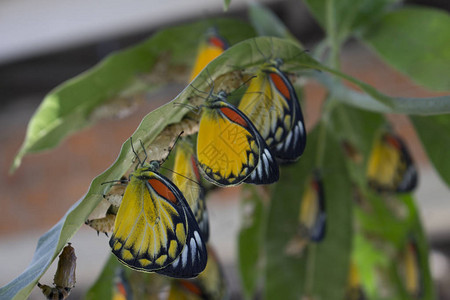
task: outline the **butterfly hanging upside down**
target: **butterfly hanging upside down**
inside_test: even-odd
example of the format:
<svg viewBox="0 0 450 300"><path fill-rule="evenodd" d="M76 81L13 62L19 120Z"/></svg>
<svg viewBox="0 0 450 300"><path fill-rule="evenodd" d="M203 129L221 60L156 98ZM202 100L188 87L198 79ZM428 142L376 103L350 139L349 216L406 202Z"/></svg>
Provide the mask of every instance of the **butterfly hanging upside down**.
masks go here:
<svg viewBox="0 0 450 300"><path fill-rule="evenodd" d="M327 221L325 202L324 188L322 178L320 171L316 170L309 181L303 194L301 201L298 221L298 228L296 234L287 245L286 254L297 255L301 254L310 241L317 243L321 242L325 238Z"/></svg>
<svg viewBox="0 0 450 300"><path fill-rule="evenodd" d="M306 145L306 132L302 113L296 92L291 82L286 75L280 70L280 66L284 63L281 59L275 59L261 65L256 75L250 82L249 86L238 107L252 122L274 154L280 161L287 162L297 160L302 154Z"/></svg>
<svg viewBox="0 0 450 300"><path fill-rule="evenodd" d="M176 185L158 172L160 165L157 161L145 162L147 154L142 162L134 149L131 138L130 139L131 147L139 162L135 170L130 176L128 184L116 217L113 234L109 242L113 253L122 263L131 268L146 272L155 272L176 278L188 278L197 276L206 267L207 257L207 251L198 226L186 200Z"/></svg>
<svg viewBox="0 0 450 300"><path fill-rule="evenodd" d="M419 248L417 242L413 236L411 235L407 241L403 250L401 257L399 266L400 268L400 274L404 282L405 288L406 290L413 299L419 299L423 297L424 293L424 282L423 273L421 265L421 260Z"/></svg>
<svg viewBox="0 0 450 300"><path fill-rule="evenodd" d="M205 36L199 46L197 57L194 64L190 78L191 82L204 68L210 62L225 51L228 47L228 43L219 33L217 29L213 27L208 29Z"/></svg>
<svg viewBox="0 0 450 300"><path fill-rule="evenodd" d="M181 138L177 143L175 153L175 160L173 168L173 173L172 180L182 193L187 201L198 224L205 244L209 238L209 219L206 206L205 195L205 191L201 183L201 177L194 151L194 147L190 141Z"/></svg>
<svg viewBox="0 0 450 300"><path fill-rule="evenodd" d="M227 94L222 91L215 95L210 95L202 107L202 116L200 122L197 143L197 154L199 165L205 178L217 185L222 186L231 186L240 184L244 182L256 184L269 184L277 181L279 177L278 165L270 149L253 124L244 113L226 101Z"/></svg>
<svg viewBox="0 0 450 300"><path fill-rule="evenodd" d="M397 136L389 132L386 132L376 139L368 162L367 173L368 183L370 187L379 192L399 193L412 191L417 186L417 171L408 150L402 140Z"/></svg>

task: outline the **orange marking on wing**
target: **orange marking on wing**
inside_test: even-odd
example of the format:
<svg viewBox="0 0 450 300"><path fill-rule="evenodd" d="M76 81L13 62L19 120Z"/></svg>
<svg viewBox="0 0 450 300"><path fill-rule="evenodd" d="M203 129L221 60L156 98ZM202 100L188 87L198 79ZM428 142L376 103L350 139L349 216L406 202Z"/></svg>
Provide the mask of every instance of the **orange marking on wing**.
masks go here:
<svg viewBox="0 0 450 300"><path fill-rule="evenodd" d="M199 170L195 159L193 155L191 157L191 163L193 167L193 168L197 181L200 181L201 177L200 176Z"/></svg>
<svg viewBox="0 0 450 300"><path fill-rule="evenodd" d="M400 143L397 138L391 135L387 134L384 137L385 141L397 149L401 149L401 147Z"/></svg>
<svg viewBox="0 0 450 300"><path fill-rule="evenodd" d="M222 113L226 116L232 121L240 125L245 128L249 127L247 123L240 115L230 108L226 107L221 107L220 109Z"/></svg>
<svg viewBox="0 0 450 300"><path fill-rule="evenodd" d="M319 184L318 182L314 180L314 181L311 182L311 185L313 189L317 192L319 191Z"/></svg>
<svg viewBox="0 0 450 300"><path fill-rule="evenodd" d="M220 38L216 37L215 38L214 36L209 38L209 42L210 44L220 48L224 50L225 50L226 46L224 42Z"/></svg>
<svg viewBox="0 0 450 300"><path fill-rule="evenodd" d="M119 294L126 296L127 295L125 287L123 284L124 283L117 283L117 285L116 286L119 292Z"/></svg>
<svg viewBox="0 0 450 300"><path fill-rule="evenodd" d="M149 183L152 187L159 195L175 204L178 202L175 196L169 188L162 182L156 179L149 179L148 181Z"/></svg>
<svg viewBox="0 0 450 300"><path fill-rule="evenodd" d="M277 89L281 92L286 99L291 100L289 90L286 84L283 80L279 74L274 73L270 73L270 76L272 81L275 85Z"/></svg>
<svg viewBox="0 0 450 300"><path fill-rule="evenodd" d="M180 283L181 285L189 291L191 291L193 294L201 296L202 294L202 292L200 288L191 282L185 280L181 280Z"/></svg>

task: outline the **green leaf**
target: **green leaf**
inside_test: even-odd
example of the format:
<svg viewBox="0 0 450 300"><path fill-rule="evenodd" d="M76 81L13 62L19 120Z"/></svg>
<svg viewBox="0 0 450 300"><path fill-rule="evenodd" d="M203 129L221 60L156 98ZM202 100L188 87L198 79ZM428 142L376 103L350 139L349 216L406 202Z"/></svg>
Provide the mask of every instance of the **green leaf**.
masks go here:
<svg viewBox="0 0 450 300"><path fill-rule="evenodd" d="M264 197L266 200L270 197L267 190L262 187L251 185L245 185L243 188L243 197L241 204L241 217L242 223L238 239L238 250L239 268L241 276L244 293L246 299L252 299L255 294L258 282L262 276L262 261L264 257L264 239L267 209L264 204Z"/></svg>
<svg viewBox="0 0 450 300"><path fill-rule="evenodd" d="M355 30L363 28L372 23L377 19L393 4L400 1L398 0L379 0L375 1L369 0L306 0L305 2L312 13L322 27L329 34L334 31L340 43L344 42L347 38L353 34Z"/></svg>
<svg viewBox="0 0 450 300"><path fill-rule="evenodd" d="M450 91L450 18L447 12L442 10L419 7L406 7L387 14L372 26L362 35L362 39L389 64L408 76L416 82L433 90L446 91Z"/></svg>
<svg viewBox="0 0 450 300"><path fill-rule="evenodd" d="M137 99L146 98L146 93L176 80L186 83L201 38L209 27L216 26L222 35L232 44L250 37L254 35L253 30L245 23L234 20L218 19L199 22L180 26L161 31L145 41L129 48L110 55L91 69L57 87L46 96L29 123L25 140L11 167L11 171L15 170L20 164L21 160L24 155L54 148L68 135L96 121L104 115L100 112L108 109L123 111L127 109L130 104L136 104Z"/></svg>
<svg viewBox="0 0 450 300"><path fill-rule="evenodd" d="M224 0L224 11L228 11L231 1L232 0Z"/></svg>
<svg viewBox="0 0 450 300"><path fill-rule="evenodd" d="M301 196L307 180L315 167L314 162L316 158L318 137L317 130L308 135L308 144L304 154L296 164L282 168L279 182L275 184L272 193L267 227L266 244L267 261L265 287L265 299L298 299L303 295L312 297L316 299L343 299L347 280L352 234L352 208L350 182L344 164L344 158L339 146L332 135L326 135L326 147L322 173L324 186L327 216L327 230L325 239L317 244L310 243L301 256L286 253L286 248L296 233Z"/></svg>
<svg viewBox="0 0 450 300"><path fill-rule="evenodd" d="M112 294L114 279L116 272L117 268L121 267L122 265L112 254L110 256L97 280L90 288L83 299L89 300L104 299L112 299Z"/></svg>
<svg viewBox="0 0 450 300"><path fill-rule="evenodd" d="M448 153L450 153L450 114L426 117L410 117L422 143L432 163L442 178L449 187L450 185L450 162L448 158Z"/></svg>
<svg viewBox="0 0 450 300"><path fill-rule="evenodd" d="M422 294L421 299L434 299L434 288L428 261L428 247L427 240L422 227L414 199L409 193L401 196L394 196L377 199L378 204L384 206L384 211L391 216L387 219L381 215L375 216L374 211L364 211L360 209L357 215L358 225L363 224L355 238L355 246L353 256L361 274L361 281L365 291L370 299L412 299L405 288L405 281L403 274L404 263L403 258L406 243L412 239L416 242L418 249ZM397 234L392 236L392 221L387 220L396 217ZM365 225L364 224L371 213L375 224ZM381 287L384 292L380 293Z"/></svg>
<svg viewBox="0 0 450 300"><path fill-rule="evenodd" d="M372 149L374 136L386 122L381 115L364 110L355 108L348 105L337 105L332 111L330 118L330 131L340 142L340 147L343 147L344 142L354 149L356 157L352 160L347 156L345 160L348 171L353 182L363 189L366 185L366 171L365 167L369 158L370 153Z"/></svg>
<svg viewBox="0 0 450 300"><path fill-rule="evenodd" d="M259 36L271 36L290 39L291 40L298 43L298 40L294 37L283 23L273 12L257 2L250 4L249 12L249 16L251 23L255 29Z"/></svg>
<svg viewBox="0 0 450 300"><path fill-rule="evenodd" d="M394 113L414 115L428 115L450 113L450 95L437 97L421 98L390 97L379 92L372 87L361 82L344 74L328 68L318 67L352 82L362 89L365 93L356 91L346 86L339 81L333 80L328 74L322 73L309 73L308 75L316 79L327 88L332 97L337 100L355 107L376 112L385 113Z"/></svg>
<svg viewBox="0 0 450 300"><path fill-rule="evenodd" d="M210 91L211 80L222 79L222 85L217 85L216 88L230 88L230 83L226 80L226 75L238 69L254 66L266 61L266 57L261 53L273 51L287 63L292 63L300 68L309 65L314 65L315 61L307 55L297 56L301 50L294 43L279 39L259 38L239 43L226 51L207 66L193 81L190 86L186 88L171 102L151 112L144 118L132 137L135 144L135 149L140 149L140 140L145 145L150 158L154 160L162 160L167 154L166 150L183 129L188 135L196 132L196 121L191 119L182 120L185 115L192 111L187 105L201 105L204 101L204 95L198 96L199 91ZM102 183L119 179L123 175L133 169L135 157L131 150L130 143L128 139L122 146L119 156L113 165L103 173L94 179L88 192L83 199L74 204L70 211L48 232L41 238L32 261L28 268L19 276L0 290L0 298L17 299L26 298L34 287L39 279L48 268L65 245L82 225L90 214L103 198L102 196L108 187ZM240 85L241 81L234 84Z"/></svg>

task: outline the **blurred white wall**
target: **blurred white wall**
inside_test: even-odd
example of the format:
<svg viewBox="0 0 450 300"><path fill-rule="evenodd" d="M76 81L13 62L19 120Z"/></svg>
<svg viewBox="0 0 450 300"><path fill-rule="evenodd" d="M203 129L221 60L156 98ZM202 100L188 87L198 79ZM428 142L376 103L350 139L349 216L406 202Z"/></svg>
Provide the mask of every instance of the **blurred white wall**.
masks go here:
<svg viewBox="0 0 450 300"><path fill-rule="evenodd" d="M159 28L169 23L178 22L195 17L206 17L212 14L223 12L223 0L127 0L97 0L93 1L85 0L72 1L66 0L2 0L0 4L0 64L39 54L44 54L50 51L66 49L70 47L139 31ZM233 0L230 7L230 12L241 8L249 1L243 0Z"/></svg>

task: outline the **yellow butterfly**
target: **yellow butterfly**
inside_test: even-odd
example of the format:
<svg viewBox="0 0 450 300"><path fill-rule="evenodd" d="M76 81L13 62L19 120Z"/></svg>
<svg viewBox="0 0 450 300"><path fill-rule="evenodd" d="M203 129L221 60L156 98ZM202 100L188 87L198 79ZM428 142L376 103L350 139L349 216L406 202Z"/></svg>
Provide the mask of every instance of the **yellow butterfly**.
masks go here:
<svg viewBox="0 0 450 300"><path fill-rule="evenodd" d="M421 298L423 294L423 281L421 268L420 263L420 258L417 245L414 239L410 238L406 244L402 257L402 264L400 265L402 268L402 274L407 292L412 296L417 299Z"/></svg>
<svg viewBox="0 0 450 300"><path fill-rule="evenodd" d="M353 300L362 300L366 299L366 296L362 287L359 272L356 264L352 261L351 260L349 271L347 287L346 298L344 299Z"/></svg>
<svg viewBox="0 0 450 300"><path fill-rule="evenodd" d="M309 243L310 241L319 242L324 239L326 231L326 221L327 217L325 209L325 202L323 185L321 176L319 172L315 171L312 177L308 182L305 190L302 196L298 218L298 225L296 233L289 242L286 248L286 254L291 255L301 255L305 248Z"/></svg>
<svg viewBox="0 0 450 300"><path fill-rule="evenodd" d="M200 44L195 62L190 78L190 82L200 73L207 64L213 60L218 56L224 52L228 47L228 43L224 38L220 36L216 28L210 28L206 34L206 39Z"/></svg>
<svg viewBox="0 0 450 300"><path fill-rule="evenodd" d="M47 285L43 285L38 282L37 285L41 289L43 294L49 299L66 299L69 295L71 291L75 286L76 280L75 272L76 272L76 257L74 249L69 242L64 248L62 252L59 256L58 264L54 278L54 283L55 287L51 287Z"/></svg>
<svg viewBox="0 0 450 300"><path fill-rule="evenodd" d="M119 266L116 270L114 278L114 282L112 300L123 300L132 299L132 293L131 288L125 274L124 270L120 267Z"/></svg>
<svg viewBox="0 0 450 300"><path fill-rule="evenodd" d="M204 271L197 277L193 279L174 279L171 283L168 299L172 300L183 299L228 299L229 297L227 292L225 278L219 261L215 253L212 248L208 245L208 253L209 253L207 266Z"/></svg>
<svg viewBox="0 0 450 300"><path fill-rule="evenodd" d="M403 141L397 136L391 133L387 132L381 135L375 140L370 157L368 162L367 173L368 182L369 186L378 191L383 192L408 192L413 190L417 183L417 172L410 155Z"/></svg>
<svg viewBox="0 0 450 300"><path fill-rule="evenodd" d="M201 179L200 172L197 165L197 160L194 153L194 146L186 140L180 140L177 144L175 155L175 163L174 163L172 180L182 193L187 201L198 224L204 242L206 243L209 238L209 224L208 215L206 207L205 194L204 188L201 184Z"/></svg>
<svg viewBox="0 0 450 300"><path fill-rule="evenodd" d="M139 164L131 175L116 217L113 234L109 242L113 253L122 263L131 268L146 272L153 272L179 278L187 278L196 276L205 268L207 260L206 246L201 236L200 230L189 206L180 190L168 179L158 172L160 165L157 161L145 162L147 154L142 162L139 158L130 139L132 149L138 160Z"/></svg>
<svg viewBox="0 0 450 300"><path fill-rule="evenodd" d="M261 66L253 79L251 79L249 86L238 107L253 123L275 156L282 161L293 161L299 158L302 154L306 145L306 132L302 112L299 104L297 95L289 79L279 68L283 62L281 59L275 59Z"/></svg>
<svg viewBox="0 0 450 300"><path fill-rule="evenodd" d="M238 109L226 101L227 94L222 91L216 95L212 95L207 99L206 103L202 108L202 114L200 122L197 143L197 156L200 167L206 179L220 186L229 186L241 184L243 182L257 184L269 184L277 181L279 177L278 165L273 156L271 151L251 121Z"/></svg>
<svg viewBox="0 0 450 300"><path fill-rule="evenodd" d="M302 229L311 240L317 242L321 241L325 237L326 222L325 201L322 181L318 172L316 172L310 181L303 195L301 203L299 218L299 222Z"/></svg>

